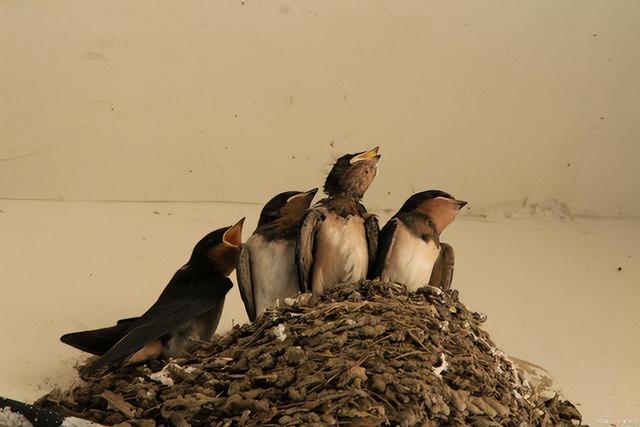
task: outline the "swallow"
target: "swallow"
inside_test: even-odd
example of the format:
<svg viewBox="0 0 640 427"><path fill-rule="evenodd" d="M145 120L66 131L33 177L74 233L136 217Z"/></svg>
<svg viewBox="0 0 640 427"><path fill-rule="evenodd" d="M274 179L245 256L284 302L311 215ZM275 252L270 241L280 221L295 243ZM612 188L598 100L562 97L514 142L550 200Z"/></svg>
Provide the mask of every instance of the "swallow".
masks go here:
<svg viewBox="0 0 640 427"><path fill-rule="evenodd" d="M380 232L377 257L374 268L369 277L404 284L410 292L427 284L445 289L450 287L453 271L453 250L450 245L440 242L440 235L445 228L454 221L457 214L468 203L456 199L448 193L436 189L413 194L387 223Z"/></svg>
<svg viewBox="0 0 640 427"><path fill-rule="evenodd" d="M339 283L357 281L365 278L375 259L379 229L377 217L368 213L361 200L377 174L377 165L381 156L377 147L364 152L344 155L336 161L326 179L324 186L324 191L328 197L318 202L307 214L301 227L296 253L302 289L317 295Z"/></svg>
<svg viewBox="0 0 640 427"><path fill-rule="evenodd" d="M226 295L233 285L228 277L235 268L240 250L242 226L244 217L239 222L232 226L216 230L208 234L197 243L187 263L176 272L155 303L141 317L121 320L114 327L68 334L61 337L61 341L82 350L103 355L88 367L87 373L91 373L102 367L138 363L153 359L171 357L183 352L191 352L203 342L211 339L219 323Z"/></svg>
<svg viewBox="0 0 640 427"><path fill-rule="evenodd" d="M277 303L288 297L295 297L301 290L295 255L296 243L302 221L318 189L315 188L306 192L292 191L280 193L269 201L262 210L257 228L250 238L241 247L238 264L236 271L239 289L249 318L252 322L269 307L274 307Z"/></svg>

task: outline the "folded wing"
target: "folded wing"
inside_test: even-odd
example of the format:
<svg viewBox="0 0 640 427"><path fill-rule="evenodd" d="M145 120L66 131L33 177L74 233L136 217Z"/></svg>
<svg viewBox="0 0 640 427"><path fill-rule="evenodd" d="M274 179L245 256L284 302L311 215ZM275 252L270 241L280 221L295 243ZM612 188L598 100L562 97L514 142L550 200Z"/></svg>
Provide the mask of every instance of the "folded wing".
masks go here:
<svg viewBox="0 0 640 427"><path fill-rule="evenodd" d="M250 248L246 245L242 245L240 251L236 272L238 284L241 296L245 306L246 312L251 322L255 321L256 317L256 310L253 289L253 284L250 260Z"/></svg>
<svg viewBox="0 0 640 427"><path fill-rule="evenodd" d="M119 320L115 326L66 334L59 338L64 343L86 352L96 355L102 355L115 345L118 341L124 337L126 333L134 322L140 318L137 317Z"/></svg>
<svg viewBox="0 0 640 427"><path fill-rule="evenodd" d="M94 371L100 367L123 362L126 358L152 341L160 338L164 335L180 330L188 326L193 320L222 303L226 294L233 285L229 279L221 275L217 274L212 277L210 272L206 274L187 268L176 273L169 284L152 307L133 323L123 337L99 359L89 367L89 372Z"/></svg>

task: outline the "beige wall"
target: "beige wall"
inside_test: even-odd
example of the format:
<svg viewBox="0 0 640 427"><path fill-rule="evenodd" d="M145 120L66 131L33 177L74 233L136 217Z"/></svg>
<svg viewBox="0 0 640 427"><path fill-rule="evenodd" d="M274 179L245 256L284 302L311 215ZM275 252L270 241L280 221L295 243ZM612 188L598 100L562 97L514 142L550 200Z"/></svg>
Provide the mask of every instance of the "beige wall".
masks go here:
<svg viewBox="0 0 640 427"><path fill-rule="evenodd" d="M456 247L456 286L471 308L489 313L488 331L508 353L546 366L593 424L600 419L640 419L637 308L640 272L640 185L637 168L640 151L640 1L447 1L289 2L29 1L0 0L0 326L0 394L31 400L58 384L68 385L80 353L57 342L63 332L107 325L116 319L141 313L151 304L202 234L248 215L246 238L255 225L260 205L278 191L320 186L329 164L341 153L382 145L381 171L365 201L384 221L412 191L441 187L470 202L472 214L446 231L446 240ZM220 329L246 320L236 287L229 294Z"/></svg>
<svg viewBox="0 0 640 427"><path fill-rule="evenodd" d="M640 181L635 170L640 154L640 39L638 32L640 2L630 1L346 2L277 2L246 0L229 2L87 1L4 1L0 3L0 158L17 158L0 162L0 196L16 198L118 200L224 200L260 202L278 190L318 186L327 165L341 153L380 144L383 152L382 175L369 196L370 205L395 209L412 190L441 187L471 201L474 211L516 205L524 200L546 204L553 199L577 214L640 216Z"/></svg>

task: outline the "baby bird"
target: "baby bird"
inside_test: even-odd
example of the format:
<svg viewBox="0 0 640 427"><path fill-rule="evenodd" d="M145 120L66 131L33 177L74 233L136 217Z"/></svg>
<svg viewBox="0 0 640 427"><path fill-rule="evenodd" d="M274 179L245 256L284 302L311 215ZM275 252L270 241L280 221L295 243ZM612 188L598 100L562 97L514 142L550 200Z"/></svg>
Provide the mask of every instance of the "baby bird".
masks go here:
<svg viewBox="0 0 640 427"><path fill-rule="evenodd" d="M328 197L318 202L307 214L301 228L297 249L297 257L302 288L307 291L311 290L314 295L320 295L326 289L343 282L353 282L366 278L375 258L379 228L376 216L368 214L361 200L377 173L377 166L380 156L376 147L365 152L344 155L337 160L327 177L324 186L324 190Z"/></svg>
<svg viewBox="0 0 640 427"><path fill-rule="evenodd" d="M316 188L306 192L292 191L281 193L271 199L262 210L257 228L253 234L241 248L236 274L240 291L249 319L253 322L267 307L274 307L278 300L282 301L288 297L295 297L301 290L295 252L296 243L302 221L317 191Z"/></svg>
<svg viewBox="0 0 640 427"><path fill-rule="evenodd" d="M61 337L61 341L82 350L103 355L88 367L87 373L91 373L101 367L107 366L137 363L161 357L169 357L194 350L204 341L210 340L218 326L226 295L233 285L227 276L235 269L240 248L243 218L237 224L211 232L201 239L196 245L188 262L176 272L155 303L140 317L123 320L113 327L67 334Z"/></svg>
<svg viewBox="0 0 640 427"><path fill-rule="evenodd" d="M380 233L377 258L370 278L378 277L382 280L404 284L411 291L428 284L446 289L450 287L453 264L453 250L450 246L440 242L440 235L445 228L454 221L457 214L468 203L456 199L448 193L437 190L430 190L415 194L408 199L397 213L389 220Z"/></svg>

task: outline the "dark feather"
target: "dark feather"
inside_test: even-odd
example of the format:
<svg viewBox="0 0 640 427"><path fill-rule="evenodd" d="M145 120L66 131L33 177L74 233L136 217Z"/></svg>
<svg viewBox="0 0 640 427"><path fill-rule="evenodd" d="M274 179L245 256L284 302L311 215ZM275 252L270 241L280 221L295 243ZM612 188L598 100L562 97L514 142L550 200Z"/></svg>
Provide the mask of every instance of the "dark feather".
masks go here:
<svg viewBox="0 0 640 427"><path fill-rule="evenodd" d="M242 245L240 251L236 272L237 280L241 296L245 306L246 312L251 322L255 321L256 317L256 312L253 288L250 259L250 251L248 245Z"/></svg>
<svg viewBox="0 0 640 427"><path fill-rule="evenodd" d="M138 317L119 320L115 326L66 334L59 338L64 343L86 352L96 355L102 355L106 352L121 339L122 339L131 326L137 319L138 319Z"/></svg>
<svg viewBox="0 0 640 427"><path fill-rule="evenodd" d="M264 225L270 223L274 221L280 217L280 211L290 197L302 193L299 191L288 191L279 194L275 196L266 203L263 208L260 215L257 227L259 228Z"/></svg>
<svg viewBox="0 0 640 427"><path fill-rule="evenodd" d="M222 305L226 294L233 286L231 281L226 277L209 269L195 268L188 266L177 272L155 303L137 320L132 324L126 335L99 359L89 367L89 372L94 371L100 367L122 362L129 356L140 349L148 343L170 333L184 329L196 318Z"/></svg>
<svg viewBox="0 0 640 427"><path fill-rule="evenodd" d="M455 261L453 248L448 243L440 243L440 252L435 264L429 281L429 285L440 288L447 291L450 287L452 282Z"/></svg>
<svg viewBox="0 0 640 427"><path fill-rule="evenodd" d="M369 277L372 279L380 277L382 274L386 265L389 254L394 241L397 228L400 220L396 218L391 218L382 229L379 234L377 252L373 268L370 272Z"/></svg>
<svg viewBox="0 0 640 427"><path fill-rule="evenodd" d="M413 194L409 199L408 198L395 216L397 216L402 213L412 212L417 209L420 204L426 200L435 199L433 198L441 197L450 199L454 199L450 194L443 191L437 190L429 190Z"/></svg>
<svg viewBox="0 0 640 427"><path fill-rule="evenodd" d="M296 258L300 280L300 290L302 293L311 291L311 280L310 276L313 263L313 257L316 235L324 219L324 215L321 213L320 208L314 208L309 211L302 224L298 240L296 246Z"/></svg>
<svg viewBox="0 0 640 427"><path fill-rule="evenodd" d="M374 267L376 261L377 249L378 246L379 230L380 232L377 216L370 214L365 214L364 219L365 217L364 225L367 242L369 258L368 271L371 271Z"/></svg>

